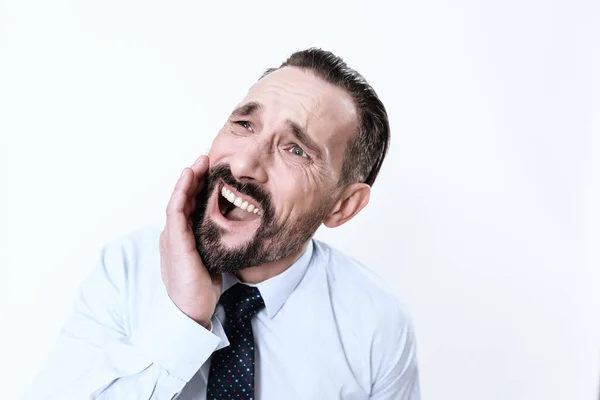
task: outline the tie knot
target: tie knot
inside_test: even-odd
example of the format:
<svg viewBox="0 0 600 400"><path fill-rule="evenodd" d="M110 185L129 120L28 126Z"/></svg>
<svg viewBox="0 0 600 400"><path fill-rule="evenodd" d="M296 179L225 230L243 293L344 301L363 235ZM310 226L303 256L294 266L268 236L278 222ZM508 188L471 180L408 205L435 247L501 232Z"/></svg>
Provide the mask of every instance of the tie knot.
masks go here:
<svg viewBox="0 0 600 400"><path fill-rule="evenodd" d="M228 319L250 319L265 306L259 291L258 288L238 283L237 283L222 294L220 301L224 307Z"/></svg>

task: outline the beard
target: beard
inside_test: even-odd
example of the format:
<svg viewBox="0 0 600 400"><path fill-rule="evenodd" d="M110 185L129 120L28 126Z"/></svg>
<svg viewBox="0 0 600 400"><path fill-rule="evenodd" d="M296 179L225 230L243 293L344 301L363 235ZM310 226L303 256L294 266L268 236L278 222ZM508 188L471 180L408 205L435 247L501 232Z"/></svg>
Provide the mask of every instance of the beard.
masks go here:
<svg viewBox="0 0 600 400"><path fill-rule="evenodd" d="M204 264L211 273L233 273L241 269L259 266L263 264L278 261L300 250L305 243L312 237L331 208L332 200L320 202L316 209L297 218L281 224L277 223L271 194L262 187L256 184L248 182L242 183L236 180L227 164L218 164L208 171L205 187L198 195L196 209L192 215L192 228L196 243L197 249ZM227 232L211 220L206 214L206 209L211 195L217 188L219 180L255 200L261 209L260 224L253 235L247 242L232 248L223 244L222 238Z"/></svg>

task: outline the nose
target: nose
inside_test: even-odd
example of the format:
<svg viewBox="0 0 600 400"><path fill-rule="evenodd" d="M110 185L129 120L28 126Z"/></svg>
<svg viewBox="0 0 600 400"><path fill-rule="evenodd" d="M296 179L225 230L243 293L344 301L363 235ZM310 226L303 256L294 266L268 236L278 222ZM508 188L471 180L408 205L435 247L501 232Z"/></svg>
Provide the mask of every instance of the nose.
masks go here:
<svg viewBox="0 0 600 400"><path fill-rule="evenodd" d="M253 143L241 149L231 160L230 165L231 171L233 175L238 181L242 182L265 183L267 180L266 164L269 151L262 143Z"/></svg>

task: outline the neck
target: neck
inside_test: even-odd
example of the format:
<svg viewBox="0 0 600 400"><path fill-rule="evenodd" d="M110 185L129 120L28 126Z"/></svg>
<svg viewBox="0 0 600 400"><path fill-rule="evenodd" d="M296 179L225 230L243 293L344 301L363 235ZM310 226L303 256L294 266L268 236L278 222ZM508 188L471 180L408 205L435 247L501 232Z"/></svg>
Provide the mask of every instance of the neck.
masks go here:
<svg viewBox="0 0 600 400"><path fill-rule="evenodd" d="M273 277L281 273L287 269L302 255L310 241L309 240L297 251L280 260L270 263L263 264L257 267L245 268L236 272L236 276L241 282L253 284L257 284Z"/></svg>

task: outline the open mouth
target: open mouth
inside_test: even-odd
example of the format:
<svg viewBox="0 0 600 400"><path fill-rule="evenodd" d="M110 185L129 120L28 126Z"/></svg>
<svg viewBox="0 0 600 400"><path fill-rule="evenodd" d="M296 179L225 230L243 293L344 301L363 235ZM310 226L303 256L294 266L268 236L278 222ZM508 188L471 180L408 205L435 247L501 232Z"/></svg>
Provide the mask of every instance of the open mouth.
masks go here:
<svg viewBox="0 0 600 400"><path fill-rule="evenodd" d="M222 183L218 195L218 202L219 210L226 219L233 221L252 221L258 219L262 214L257 202L250 198L239 193L232 188Z"/></svg>

